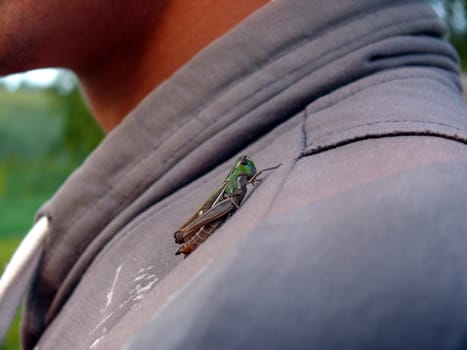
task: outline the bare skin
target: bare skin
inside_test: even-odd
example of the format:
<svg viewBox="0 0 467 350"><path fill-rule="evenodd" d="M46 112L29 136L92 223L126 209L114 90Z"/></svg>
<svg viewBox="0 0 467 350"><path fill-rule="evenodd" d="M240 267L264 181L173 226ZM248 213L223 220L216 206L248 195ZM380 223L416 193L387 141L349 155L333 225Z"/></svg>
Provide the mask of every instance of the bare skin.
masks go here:
<svg viewBox="0 0 467 350"><path fill-rule="evenodd" d="M58 0L5 0L0 3L0 76L30 69L54 66L69 68L77 73L87 100L96 118L106 131L110 131L152 90L171 75L201 49L230 29L269 0L136 0L129 2L110 0L69 0L65 2Z"/></svg>

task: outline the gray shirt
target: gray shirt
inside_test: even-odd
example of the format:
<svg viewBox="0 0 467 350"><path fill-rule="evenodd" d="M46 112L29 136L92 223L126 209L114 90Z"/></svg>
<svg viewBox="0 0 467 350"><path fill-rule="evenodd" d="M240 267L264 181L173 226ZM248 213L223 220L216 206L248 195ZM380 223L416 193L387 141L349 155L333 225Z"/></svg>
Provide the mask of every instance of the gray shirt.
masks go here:
<svg viewBox="0 0 467 350"><path fill-rule="evenodd" d="M346 1L277 0L265 6L207 48L153 92L113 131L38 214L51 217L51 228L39 270L26 302L23 335L27 349L38 343L40 349L113 349L125 346L136 349L242 349L249 348L390 349L456 349L465 346L466 302L467 190L464 184L467 173L467 111L461 97L457 55L443 39L445 27L427 4L417 1L356 0ZM263 176L263 181L249 192L240 209L186 260L177 255L173 234L222 181L238 154L249 154L260 169L282 163L280 168Z"/></svg>

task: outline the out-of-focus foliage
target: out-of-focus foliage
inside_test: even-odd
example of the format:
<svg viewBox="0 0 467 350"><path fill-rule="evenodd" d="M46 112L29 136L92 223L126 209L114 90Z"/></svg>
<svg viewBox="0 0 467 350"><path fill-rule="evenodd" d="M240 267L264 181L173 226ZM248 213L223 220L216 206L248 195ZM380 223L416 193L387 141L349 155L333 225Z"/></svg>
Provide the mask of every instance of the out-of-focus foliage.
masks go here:
<svg viewBox="0 0 467 350"><path fill-rule="evenodd" d="M103 133L94 120L83 102L75 79L68 89L63 89L60 79L70 79L69 73L64 72L52 87L45 89L23 84L13 91L4 84L0 84L0 271L3 271L4 266L22 237L30 228L36 211L60 186L73 170L77 168L103 137ZM19 323L17 318L8 335L2 349L19 349Z"/></svg>
<svg viewBox="0 0 467 350"><path fill-rule="evenodd" d="M445 19L449 29L449 39L453 44L460 55L463 71L467 71L467 0L432 0L431 3L435 9L443 19Z"/></svg>
<svg viewBox="0 0 467 350"><path fill-rule="evenodd" d="M89 113L83 102L75 83L74 88L65 93L54 86L45 90L26 86L12 92L0 87L0 237L24 234L30 227L34 213L41 204L51 196L70 173L76 168L103 137L103 133Z"/></svg>
<svg viewBox="0 0 467 350"><path fill-rule="evenodd" d="M17 237L1 238L0 251L0 269L2 271L7 262L16 248L20 240L20 236ZM18 313L9 332L6 337L5 342L1 348L3 350L20 350L19 339L19 332L20 314Z"/></svg>

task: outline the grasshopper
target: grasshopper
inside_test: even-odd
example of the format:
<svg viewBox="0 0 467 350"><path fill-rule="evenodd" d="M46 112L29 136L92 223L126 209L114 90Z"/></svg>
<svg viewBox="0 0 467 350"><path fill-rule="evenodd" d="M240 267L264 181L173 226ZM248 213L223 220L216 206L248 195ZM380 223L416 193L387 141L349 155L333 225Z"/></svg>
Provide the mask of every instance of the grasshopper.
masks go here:
<svg viewBox="0 0 467 350"><path fill-rule="evenodd" d="M183 226L174 233L175 242L182 245L175 254L177 255L182 254L186 257L192 252L202 243L229 217L240 207L241 203L247 192L247 184L253 185L260 180L258 176L264 172L278 168L281 164L273 167L264 169L258 172L253 161L247 156L243 155L239 157L223 182L209 197L193 215L187 220Z"/></svg>

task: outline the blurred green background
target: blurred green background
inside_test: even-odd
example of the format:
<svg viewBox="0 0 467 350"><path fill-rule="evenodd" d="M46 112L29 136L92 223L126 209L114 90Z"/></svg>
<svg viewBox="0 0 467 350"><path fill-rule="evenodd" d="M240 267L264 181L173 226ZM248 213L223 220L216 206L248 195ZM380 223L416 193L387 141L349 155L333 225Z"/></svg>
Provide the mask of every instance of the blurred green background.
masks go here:
<svg viewBox="0 0 467 350"><path fill-rule="evenodd" d="M55 71L53 79L45 85L38 83L24 75L20 75L6 79L0 79L0 272L22 237L30 228L36 211L59 187L71 172L82 163L86 156L91 152L104 136L102 131L96 124L82 100L76 78L69 71ZM466 2L462 0L432 0L432 5L441 17L445 18L450 30L449 38L459 52L463 69L467 71L467 29ZM2 349L14 350L19 349L19 329L17 317Z"/></svg>
<svg viewBox="0 0 467 350"><path fill-rule="evenodd" d="M71 172L78 167L104 136L103 132L94 120L83 102L75 76L67 71L49 71L26 75L18 75L0 80L0 270L2 270L20 240L30 228L36 211L59 187ZM2 349L7 350L19 349L19 323L17 318ZM40 80L40 76L45 76L45 82Z"/></svg>

